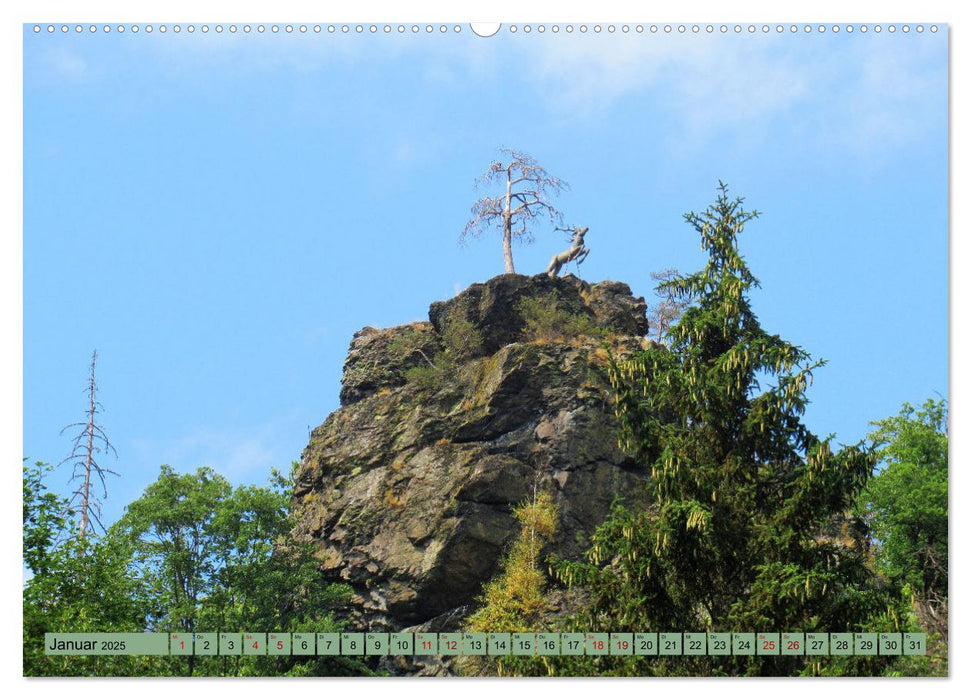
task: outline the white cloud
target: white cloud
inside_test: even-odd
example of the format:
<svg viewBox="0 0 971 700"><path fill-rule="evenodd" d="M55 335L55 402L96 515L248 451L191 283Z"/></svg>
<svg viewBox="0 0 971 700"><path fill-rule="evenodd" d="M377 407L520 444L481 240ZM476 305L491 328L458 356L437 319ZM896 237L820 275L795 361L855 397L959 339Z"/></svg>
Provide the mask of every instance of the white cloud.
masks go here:
<svg viewBox="0 0 971 700"><path fill-rule="evenodd" d="M200 427L189 434L173 440L161 441L155 439L135 441L138 460L148 464L167 464L180 471L192 471L202 466L208 466L234 483L253 482L263 482L269 475L271 466L286 472L289 467L289 460L281 460L280 455L288 452L281 444L285 441L276 425L266 424L252 427Z"/></svg>
<svg viewBox="0 0 971 700"><path fill-rule="evenodd" d="M333 67L349 66L363 57L379 55L394 57L409 47L397 37L377 37L338 33L333 35L313 33L312 28L305 33L270 33L268 24L264 34L257 33L255 23L249 33L241 32L189 36L184 33L180 36L155 36L150 43L144 43L137 48L151 51L164 63L169 75L191 77L200 73L200 59L210 68L217 66L224 75L255 76L282 69L300 73L311 73Z"/></svg>
<svg viewBox="0 0 971 700"><path fill-rule="evenodd" d="M764 126L784 121L788 133L816 144L861 150L884 149L913 140L926 126L926 110L945 89L946 74L940 37L851 35L807 36L775 33L707 34L702 27L701 33L551 34L484 39L461 36L362 35L337 33L222 34L139 37L132 50L154 52L168 74L203 80L222 75L251 78L280 69L302 73L330 69L341 71L367 60L373 67L415 61L421 81L444 92L460 85L508 85L510 90L527 90L540 99L559 120L600 120L631 95L646 96L658 113L676 126L664 137L671 143L700 147L727 131L758 135ZM75 81L90 76L92 69L80 56L61 50L51 52L46 59L58 74ZM394 163L410 165L428 145L417 143L414 132L388 144ZM295 95L296 105L308 100L308 111L323 102L320 94ZM330 94L324 102L340 98Z"/></svg>
<svg viewBox="0 0 971 700"><path fill-rule="evenodd" d="M597 114L629 94L652 88L657 90L660 106L675 109L692 122L738 121L785 108L804 93L805 86L797 67L779 58L778 41L773 37L745 37L646 35L572 37L568 40L546 39L529 44L525 50L533 54L529 61L531 77L556 108L580 114Z"/></svg>
<svg viewBox="0 0 971 700"><path fill-rule="evenodd" d="M598 119L629 95L641 94L653 98L660 114L669 116L680 132L669 137L702 145L721 131L744 126L748 133L782 118L788 128L800 137L856 149L890 148L914 139L927 127L926 110L940 104L947 72L938 44L929 37L863 37L855 36L727 35L628 35L553 37L522 43L528 78L553 112L579 119Z"/></svg>
<svg viewBox="0 0 971 700"><path fill-rule="evenodd" d="M933 45L918 40L905 50L896 42L907 41L910 37L901 37L895 41L887 37L860 44L844 63L851 66L850 70L843 69L831 77L834 97L834 112L837 108L848 117L830 134L838 146L871 155L916 141L932 128L942 135L945 126L947 75L944 57ZM935 111L940 120L935 120Z"/></svg>

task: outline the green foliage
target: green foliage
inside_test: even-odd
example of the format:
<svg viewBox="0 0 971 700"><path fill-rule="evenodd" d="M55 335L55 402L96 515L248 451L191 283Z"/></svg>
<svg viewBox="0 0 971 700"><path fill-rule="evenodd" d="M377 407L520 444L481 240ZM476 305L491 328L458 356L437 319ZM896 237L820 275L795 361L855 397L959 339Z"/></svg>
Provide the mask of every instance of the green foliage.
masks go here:
<svg viewBox="0 0 971 700"><path fill-rule="evenodd" d="M406 381L414 385L422 392L433 392L454 379L457 365L453 354L446 350L435 355L431 360L432 364L422 364L408 368L405 372Z"/></svg>
<svg viewBox="0 0 971 700"><path fill-rule="evenodd" d="M179 474L164 465L159 476L100 541L75 537L52 547L57 531L68 526L51 515L61 503L43 489L42 472L25 467L25 561L37 563L37 572L24 589L25 674L38 675L367 675L369 669L357 660L333 657L43 657L43 632L202 631L338 631L341 627L331 611L349 595L348 587L321 582L310 544L293 540L289 504L292 481L275 472L268 487L242 486L235 488L208 467L193 474Z"/></svg>
<svg viewBox="0 0 971 700"><path fill-rule="evenodd" d="M441 339L446 349L456 356L465 357L473 356L481 352L484 341L481 333L471 321L463 316L452 313L443 326L441 333Z"/></svg>
<svg viewBox="0 0 971 700"><path fill-rule="evenodd" d="M912 610L915 626L929 633L929 658L920 662L930 666L928 672L946 674L948 626L948 409L946 400L928 399L919 410L906 403L898 415L873 423L877 427L869 436L881 461L880 467L869 480L858 500L859 509L867 519L876 543L876 567L887 577L902 582ZM902 670L914 672L914 664L908 664Z"/></svg>
<svg viewBox="0 0 971 700"><path fill-rule="evenodd" d="M899 415L873 423L878 428L869 436L883 465L869 481L859 500L877 543L877 563L888 575L902 577L915 591L923 595L938 594L946 597L948 588L948 462L947 407L945 401L928 399L919 410L905 403Z"/></svg>
<svg viewBox="0 0 971 700"><path fill-rule="evenodd" d="M144 611L147 592L128 568L129 552L117 542L80 536L72 512L67 509L67 501L48 490L44 481L51 468L46 464L27 465L25 460L23 471L23 516L24 528L23 557L30 576L23 587L23 651L24 675L151 675L163 667L160 659L148 657L90 657L78 663L78 659L45 655L43 648L45 632L136 632L144 629L145 621Z"/></svg>
<svg viewBox="0 0 971 700"><path fill-rule="evenodd" d="M51 466L40 461L33 465L28 465L25 458L23 465L23 551L24 565L36 576L46 576L56 564L56 553L55 546L57 538L66 531L69 513L66 502L55 494L48 491L44 478L51 470Z"/></svg>
<svg viewBox="0 0 971 700"><path fill-rule="evenodd" d="M569 311L561 306L554 296L540 298L534 297L525 298L519 301L517 308L524 321L524 336L527 341L550 341L581 336L601 338L606 335L606 330L598 326L589 314Z"/></svg>
<svg viewBox="0 0 971 700"><path fill-rule="evenodd" d="M557 508L549 494L541 491L534 500L520 504L512 513L521 525L521 532L508 554L499 577L486 585L482 601L485 605L468 619L469 631L480 632L519 632L536 630L542 614L547 607L544 591L545 577L539 566L539 558L542 548L554 536L557 519Z"/></svg>
<svg viewBox="0 0 971 700"><path fill-rule="evenodd" d="M857 445L834 452L826 441L818 439L801 423L813 370L821 366L802 349L764 331L751 309L747 291L758 284L737 249L737 236L759 213L743 211L741 199L730 199L723 184L715 204L701 214L689 213L684 218L700 236L709 261L701 272L673 278L659 288L694 301L669 333L670 349L656 346L609 368L625 447L652 471L652 502L618 506L596 533L586 562L559 562L554 569L563 581L585 585L592 599L582 624L592 630L614 631L689 630L732 631L787 630L819 631L899 629L890 589L880 590L867 566L864 544L826 535L833 522L844 520L872 468L873 457ZM811 671L799 657L674 657L652 661L608 659L599 662L599 672L687 675L735 674L786 675ZM855 656L840 673L874 673L886 662ZM773 382L764 391L758 380Z"/></svg>
<svg viewBox="0 0 971 700"><path fill-rule="evenodd" d="M200 601L210 595L216 585L216 575L225 563L227 547L232 546L223 530L228 516L225 507L232 494L232 487L228 481L208 468L202 467L194 474L178 474L167 465L162 467L159 478L149 486L141 497L129 505L123 518L112 528L111 537L128 543L133 549L134 563L153 590L156 608L151 613L154 628L167 631L196 631Z"/></svg>
<svg viewBox="0 0 971 700"><path fill-rule="evenodd" d="M551 540L556 530L558 510L549 493L539 492L532 500L521 503L512 513L521 525L521 531L501 567L501 574L485 586L484 594L480 601L485 604L466 620L468 630L474 632L512 632L535 631L545 629L543 617L549 606L544 592L545 576L539 567L542 548ZM490 665L502 675L514 674L533 675L538 667L537 659L510 658L491 660Z"/></svg>
<svg viewBox="0 0 971 700"><path fill-rule="evenodd" d="M468 319L458 314L451 314L444 322L440 338L445 348L430 358L421 351L423 362L404 371L407 382L416 386L420 391L430 393L436 391L454 380L460 361L479 354L483 345L482 333ZM408 343L407 338L401 342Z"/></svg>
<svg viewBox="0 0 971 700"><path fill-rule="evenodd" d="M193 474L178 474L164 465L158 480L148 487L141 498L130 504L113 534L132 545L135 561L153 590L152 628L167 631L258 630L335 631L339 628L330 610L350 593L346 587L321 583L309 544L294 541L290 534L294 525L288 512L291 481L274 471L270 487L241 486L233 489L225 479L206 467ZM192 675L326 675L347 670L343 660L256 657L188 658L182 672Z"/></svg>
<svg viewBox="0 0 971 700"><path fill-rule="evenodd" d="M388 345L388 350L393 356L397 356L402 364L410 362L417 362L422 365L429 366L435 364L428 353L437 354L430 348L434 346L430 341L429 335L413 325L400 329L396 329Z"/></svg>

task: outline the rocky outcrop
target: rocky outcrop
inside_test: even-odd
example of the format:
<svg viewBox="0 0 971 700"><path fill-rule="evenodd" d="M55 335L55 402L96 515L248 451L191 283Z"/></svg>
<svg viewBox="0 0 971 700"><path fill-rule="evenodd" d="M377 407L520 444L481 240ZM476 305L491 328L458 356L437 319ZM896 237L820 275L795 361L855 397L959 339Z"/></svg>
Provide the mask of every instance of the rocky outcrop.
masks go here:
<svg viewBox="0 0 971 700"><path fill-rule="evenodd" d="M383 330L365 328L354 336L345 366L340 408L313 432L296 477L293 503L300 522L297 533L316 542L324 575L348 583L354 588L352 622L361 629L396 630L458 616L481 594L483 584L494 576L503 551L519 531L511 510L540 487L553 493L560 510L560 526L552 549L562 556L579 556L616 498L637 494L646 473L619 450L605 373L609 351L623 356L641 347L647 328L644 300L633 298L627 285L611 282L590 285L577 279L508 275L475 285L448 301L431 305L430 321ZM539 338L524 317L522 299L537 299L571 314L590 318L595 334Z"/></svg>
<svg viewBox="0 0 971 700"><path fill-rule="evenodd" d="M447 335L451 325L461 324L463 328L475 328L481 336L481 343L463 353L467 356L491 355L505 345L523 340L526 325L520 302L528 298L541 299L573 314L589 316L593 321L608 332L641 337L647 335L646 304L643 299L632 297L630 288L625 284L617 282L606 282L590 285L573 276L551 278L545 274L532 277L518 275L503 275L483 283L473 284L462 293L449 301L432 303L428 316L435 331L441 335Z"/></svg>
<svg viewBox="0 0 971 700"><path fill-rule="evenodd" d="M431 324L426 321L390 329L381 330L366 326L354 335L344 366L340 399L343 406L364 398L384 388L396 387L405 384L407 370L425 363L443 349Z"/></svg>

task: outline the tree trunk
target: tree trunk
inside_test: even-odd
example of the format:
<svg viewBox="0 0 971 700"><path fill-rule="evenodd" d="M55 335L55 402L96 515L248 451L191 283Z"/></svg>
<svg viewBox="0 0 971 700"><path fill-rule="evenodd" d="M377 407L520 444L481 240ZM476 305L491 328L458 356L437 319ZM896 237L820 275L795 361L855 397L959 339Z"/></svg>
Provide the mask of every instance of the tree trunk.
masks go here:
<svg viewBox="0 0 971 700"><path fill-rule="evenodd" d="M504 228L503 233L503 249L505 268L505 274L515 274L515 270L513 261L511 244L512 234L511 191L512 184L511 165L507 170L507 188L506 192L503 219Z"/></svg>
<svg viewBox="0 0 971 700"><path fill-rule="evenodd" d="M503 236L503 250L506 274L515 274L515 270L513 261L511 243L511 232L509 224L507 223Z"/></svg>
<svg viewBox="0 0 971 700"><path fill-rule="evenodd" d="M89 384L89 405L87 431L87 448L85 462L85 471L82 492L81 516L79 534L81 538L85 538L89 523L91 476L94 447L93 442L95 426L95 415L96 411L95 398L95 368L97 352L95 349L92 357Z"/></svg>

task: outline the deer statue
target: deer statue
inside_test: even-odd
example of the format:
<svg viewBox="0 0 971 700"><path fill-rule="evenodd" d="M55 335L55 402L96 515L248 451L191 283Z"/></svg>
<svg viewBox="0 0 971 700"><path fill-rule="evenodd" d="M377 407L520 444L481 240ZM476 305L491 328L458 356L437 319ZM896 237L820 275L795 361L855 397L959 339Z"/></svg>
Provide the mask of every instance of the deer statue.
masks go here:
<svg viewBox="0 0 971 700"><path fill-rule="evenodd" d="M578 265L584 261L590 251L584 244L584 236L589 231L588 227L575 227L572 229L558 229L561 230L572 230L573 234L572 244L570 248L553 256L547 269L547 274L551 277L556 277L559 273L562 266L576 260Z"/></svg>

